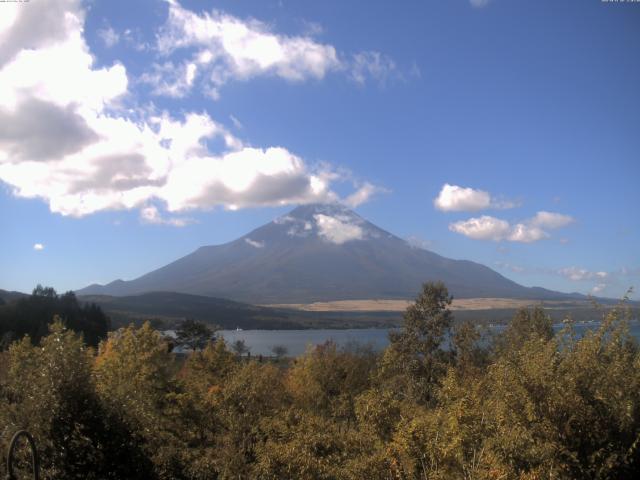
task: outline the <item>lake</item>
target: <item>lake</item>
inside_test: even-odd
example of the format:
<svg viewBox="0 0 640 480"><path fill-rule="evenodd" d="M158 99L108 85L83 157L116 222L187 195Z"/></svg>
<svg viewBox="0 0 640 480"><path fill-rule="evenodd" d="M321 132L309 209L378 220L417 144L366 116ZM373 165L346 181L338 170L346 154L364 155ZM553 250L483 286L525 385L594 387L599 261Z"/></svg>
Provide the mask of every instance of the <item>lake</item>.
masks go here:
<svg viewBox="0 0 640 480"><path fill-rule="evenodd" d="M314 330L222 330L218 332L225 340L229 344L242 339L249 348L252 355L259 355L268 356L272 355L272 348L277 345L285 346L288 356L297 356L303 354L308 346L321 344L332 339L337 345L342 346L354 343L365 345L370 345L377 350L385 348L389 342L388 337L389 329L320 329ZM598 328L598 323L592 322L590 323L575 323L575 329L578 334L582 334L589 329ZM636 339L640 340L640 323L635 321L630 323L630 332ZM504 326L494 326L489 330L497 332L505 328ZM553 326L557 330L562 329L562 324L558 324Z"/></svg>

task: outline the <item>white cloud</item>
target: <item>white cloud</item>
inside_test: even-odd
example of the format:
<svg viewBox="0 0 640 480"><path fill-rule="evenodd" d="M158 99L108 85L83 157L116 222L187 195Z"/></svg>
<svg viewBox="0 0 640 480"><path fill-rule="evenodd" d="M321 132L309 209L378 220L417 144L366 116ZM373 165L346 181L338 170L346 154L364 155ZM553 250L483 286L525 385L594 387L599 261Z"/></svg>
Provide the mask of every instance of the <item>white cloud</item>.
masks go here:
<svg viewBox="0 0 640 480"><path fill-rule="evenodd" d="M263 248L265 245L266 244L262 241L256 241L251 239L247 237L246 239L245 237L245 242L253 247L258 248Z"/></svg>
<svg viewBox="0 0 640 480"><path fill-rule="evenodd" d="M243 129L244 127L242 123L233 115L230 115L229 117L234 126L238 129Z"/></svg>
<svg viewBox="0 0 640 480"><path fill-rule="evenodd" d="M293 237L307 237L312 233L313 225L308 221L304 221L287 215L278 218L274 222L279 225L290 224L290 226L287 230L287 235Z"/></svg>
<svg viewBox="0 0 640 480"><path fill-rule="evenodd" d="M379 84L384 85L392 78L402 78L392 58L377 51L366 51L357 53L353 55L353 59L350 68L350 78L357 83L363 85L370 78L376 80Z"/></svg>
<svg viewBox="0 0 640 480"><path fill-rule="evenodd" d="M61 106L34 98L30 98L20 101L19 108L13 109L0 107L0 151L13 160L45 160L75 153L81 150L86 146L97 141L99 137L88 125L73 105Z"/></svg>
<svg viewBox="0 0 640 480"><path fill-rule="evenodd" d="M595 280L603 280L609 278L609 273L602 271L590 271L586 269L573 266L569 267L563 268L557 270L558 274L572 281Z"/></svg>
<svg viewBox="0 0 640 480"><path fill-rule="evenodd" d="M495 265L503 269L509 270L515 273L522 273L526 271L524 267L506 262L499 261L495 261Z"/></svg>
<svg viewBox="0 0 640 480"><path fill-rule="evenodd" d="M389 56L377 51L364 51L349 55L340 55L333 45L318 42L313 37L323 31L319 24L305 22L306 32L295 37L276 33L269 25L255 19L241 19L218 10L197 13L181 6L176 0L169 0L169 16L158 36L156 48L166 59L179 50L191 50L199 61L199 69L203 71L203 91L213 99L219 98L219 89L230 80L244 81L259 76L275 76L293 82L323 79L330 72L342 72L358 84L363 84L371 79L383 85L391 79L405 79L404 75ZM155 71L144 76L143 80L154 85L155 94L171 95L173 82L168 85L160 68L155 67ZM419 70L414 61L409 75L419 77ZM179 87L185 87L185 83L181 82Z"/></svg>
<svg viewBox="0 0 640 480"><path fill-rule="evenodd" d="M271 32L267 25L256 20L243 20L216 10L198 14L182 7L175 1L170 1L169 16L158 37L158 50L166 56L178 49L197 48L201 57L206 59L208 78L213 88L218 88L230 79L246 80L259 75L270 74L292 81L301 81L309 79L322 79L329 71L341 69L341 65L334 46L319 43L308 37L286 36Z"/></svg>
<svg viewBox="0 0 640 480"><path fill-rule="evenodd" d="M491 204L491 197L489 193L485 191L462 187L454 185L445 184L442 188L439 194L434 201L435 207L442 211L476 211L489 208Z"/></svg>
<svg viewBox="0 0 640 480"><path fill-rule="evenodd" d="M640 274L640 269L632 269L624 268L617 270L608 271L590 270L582 267L572 266L560 268L536 267L525 267L501 261L496 261L495 265L501 269L508 270L515 273L552 275L561 277L571 282L586 284L592 294L601 294L610 287L619 285L628 286L628 280L622 278L628 275L636 275ZM583 288L571 287L583 291L587 291Z"/></svg>
<svg viewBox="0 0 640 480"><path fill-rule="evenodd" d="M492 197L491 202L490 208L494 209L501 210L516 208L521 206L521 202L519 201L506 199L501 197Z"/></svg>
<svg viewBox="0 0 640 480"><path fill-rule="evenodd" d="M192 219L175 217L169 218L165 218L162 216L157 208L153 206L149 206L141 209L140 212L140 216L143 222L148 224L161 225L165 225L177 227L183 227L189 224L194 222Z"/></svg>
<svg viewBox="0 0 640 480"><path fill-rule="evenodd" d="M485 215L456 222L450 224L449 229L473 239L499 241L507 241L523 243L532 243L550 237L549 233L541 227L553 229L568 225L574 221L572 217L565 215L540 211L534 217L512 225L508 221Z"/></svg>
<svg viewBox="0 0 640 480"><path fill-rule="evenodd" d="M144 36L139 28L133 29L125 29L122 33L121 37L127 45L131 47L135 50L139 52L147 51L152 50L151 45L147 42L143 40Z"/></svg>
<svg viewBox="0 0 640 480"><path fill-rule="evenodd" d="M99 36L107 48L113 47L115 45L119 42L120 38L119 34L111 27L107 27L109 28L99 30L97 32Z"/></svg>
<svg viewBox="0 0 640 480"><path fill-rule="evenodd" d="M405 239L406 241L411 247L419 249L427 250L432 247L432 242L421 237L417 235L411 235Z"/></svg>
<svg viewBox="0 0 640 480"><path fill-rule="evenodd" d="M161 64L154 64L151 71L142 75L139 80L144 83L152 85L154 95L162 95L174 98L181 98L187 95L194 83L198 70L198 66L195 62L185 61L176 66L173 62L168 61Z"/></svg>
<svg viewBox="0 0 640 480"><path fill-rule="evenodd" d="M518 206L517 202L492 197L490 193L482 190L458 186L445 183L438 195L434 200L434 205L438 210L445 211L477 211L491 208L494 209L508 209Z"/></svg>
<svg viewBox="0 0 640 480"><path fill-rule="evenodd" d="M322 214L316 214L314 217L318 230L318 234L330 242L337 244L342 244L350 241L363 239L365 234L364 230L359 225L353 224L348 222L348 218L335 217Z"/></svg>
<svg viewBox="0 0 640 480"><path fill-rule="evenodd" d="M621 272L592 271L584 268L574 266L559 268L534 268L524 267L501 261L496 261L495 265L501 268L510 270L517 273L533 273L560 276L573 282L591 281L595 280L601 282L604 286L605 282L615 281L615 277Z"/></svg>
<svg viewBox="0 0 640 480"><path fill-rule="evenodd" d="M538 227L530 224L522 223L518 223L511 228L511 231L507 238L509 241L525 243L531 243L543 239L548 238L549 234Z"/></svg>
<svg viewBox="0 0 640 480"><path fill-rule="evenodd" d="M42 243L36 243L33 245L33 249L37 251L41 251L44 250L45 247L44 246Z"/></svg>
<svg viewBox="0 0 640 480"><path fill-rule="evenodd" d="M127 108L129 96L127 71L120 63L98 69L83 36L84 12L78 2L60 0L47 3L47 9L34 8L34 3L20 4L16 11L10 3L2 11L17 12L10 20L0 24L0 98L0 180L10 185L15 195L28 198L40 198L48 202L51 211L64 215L81 216L104 210L140 208L143 222L179 225L184 219L164 219L150 203L160 202L171 212L220 206L231 209L253 206L281 205L340 200L331 188L333 182L345 180L339 170L311 167L303 159L280 146L260 148L247 146L207 114L186 112L180 119L167 114ZM197 67L176 68L177 75L188 87L208 59L205 51L192 62ZM242 25L236 25L250 51L254 42L271 44L274 39L244 38ZM313 59L313 50L300 49L295 55ZM173 85L170 78L166 86L180 96L182 87ZM286 49L296 49L297 39L287 39ZM286 72L286 64L279 64L277 72ZM194 35L201 35L197 18ZM209 144L223 145L212 152ZM23 32L33 31L33 38Z"/></svg>
<svg viewBox="0 0 640 480"><path fill-rule="evenodd" d="M288 215L284 215L275 219L273 222L278 225L282 225L287 223L291 223L296 221L296 219Z"/></svg>
<svg viewBox="0 0 640 480"><path fill-rule="evenodd" d="M335 198L335 194L329 190L329 184L319 176L309 172L307 167L301 159L280 146L263 149L245 147L236 151L232 151L221 156L193 156L182 161L180 165L176 165L165 183L157 192L158 197L166 200L169 211L175 211L224 205L228 208L233 209L254 206L278 205L328 201Z"/></svg>
<svg viewBox="0 0 640 480"><path fill-rule="evenodd" d="M351 208L354 208L369 201L373 195L380 193L385 193L389 191L384 188L374 185L366 181L360 188L346 198L343 203Z"/></svg>
<svg viewBox="0 0 640 480"><path fill-rule="evenodd" d="M554 229L564 227L572 223L576 220L571 216L558 213L551 212L545 211L540 211L530 220L530 224L541 228Z"/></svg>
<svg viewBox="0 0 640 480"><path fill-rule="evenodd" d="M54 2L49 2L45 8L35 2L3 2L0 18L0 65L10 61L21 49L39 49L50 43L59 41L67 36L67 32L79 19L73 15L65 16L65 12L77 10L80 0L59 0Z"/></svg>
<svg viewBox="0 0 640 480"><path fill-rule="evenodd" d="M467 220L455 222L449 225L450 230L464 235L473 239L499 241L507 239L511 232L510 222L486 215L478 218L471 218Z"/></svg>
<svg viewBox="0 0 640 480"><path fill-rule="evenodd" d="M301 22L304 28L304 35L312 37L322 35L324 32L324 27L320 24L316 22L306 20L302 20Z"/></svg>

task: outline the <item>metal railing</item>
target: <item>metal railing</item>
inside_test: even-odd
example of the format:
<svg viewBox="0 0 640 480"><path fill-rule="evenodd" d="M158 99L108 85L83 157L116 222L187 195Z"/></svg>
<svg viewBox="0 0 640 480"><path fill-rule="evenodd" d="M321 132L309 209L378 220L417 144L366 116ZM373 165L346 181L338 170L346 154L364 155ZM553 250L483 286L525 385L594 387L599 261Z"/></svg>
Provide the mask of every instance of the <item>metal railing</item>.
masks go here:
<svg viewBox="0 0 640 480"><path fill-rule="evenodd" d="M39 480L39 458L34 439L30 433L25 430L20 430L14 434L9 445L6 462L7 475L6 480L17 480L14 471L14 458L18 443L18 441L21 437L25 437L30 448L31 452L32 478L35 480Z"/></svg>

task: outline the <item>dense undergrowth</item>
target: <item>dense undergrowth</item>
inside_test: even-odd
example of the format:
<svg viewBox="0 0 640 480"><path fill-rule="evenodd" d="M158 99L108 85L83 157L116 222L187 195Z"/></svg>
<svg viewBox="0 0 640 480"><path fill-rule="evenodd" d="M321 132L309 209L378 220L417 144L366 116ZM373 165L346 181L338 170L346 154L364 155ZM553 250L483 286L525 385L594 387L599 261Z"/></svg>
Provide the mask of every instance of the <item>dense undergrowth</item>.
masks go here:
<svg viewBox="0 0 640 480"><path fill-rule="evenodd" d="M570 322L555 336L543 308L519 311L503 334L487 342L470 322L453 326L449 295L442 284L426 284L416 303L406 311L403 329L392 336L390 346L380 354L363 347L341 349L331 342L311 349L300 358L261 362L238 357L220 339L182 359L170 352L162 335L147 325L116 330L95 350L57 320L36 346L28 337L13 343L0 357L0 447L4 452L11 433L23 427L33 434L40 450L44 478L241 479L637 479L640 468L640 355L637 343L629 334L623 306L607 313L599 328L578 338Z"/></svg>

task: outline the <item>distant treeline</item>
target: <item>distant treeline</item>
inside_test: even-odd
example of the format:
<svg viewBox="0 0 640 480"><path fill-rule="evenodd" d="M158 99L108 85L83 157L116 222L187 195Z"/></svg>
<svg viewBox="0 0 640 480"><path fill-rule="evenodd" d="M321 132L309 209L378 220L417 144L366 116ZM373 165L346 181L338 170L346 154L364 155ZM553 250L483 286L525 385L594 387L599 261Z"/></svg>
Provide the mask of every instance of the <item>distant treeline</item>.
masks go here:
<svg viewBox="0 0 640 480"><path fill-rule="evenodd" d="M21 338L26 335L36 344L49 333L49 326L55 315L59 316L62 322L70 329L83 334L85 342L92 346L97 346L100 341L106 338L110 327L109 320L100 307L92 303L81 305L72 291L59 296L53 288L38 285L33 291L31 295L22 297L10 302L0 301L0 351L13 341Z"/></svg>
<svg viewBox="0 0 640 480"><path fill-rule="evenodd" d="M0 355L0 448L5 448L12 432L24 428L34 434L41 455L44 478L87 479L353 479L640 479L640 352L636 340L629 335L624 305L607 312L599 328L579 338L569 321L561 332L554 334L551 321L542 308L518 310L507 329L488 343L470 322L452 324L451 299L444 285L429 283L405 313L403 328L391 335L389 348L379 353L360 347L341 349L331 342L311 349L302 357L261 362L230 351L222 340L192 343L193 352L183 357L172 354L166 339L148 324L116 330L94 350L58 320L36 346L29 338L14 343ZM191 323L184 330L184 337L209 336L208 332Z"/></svg>

